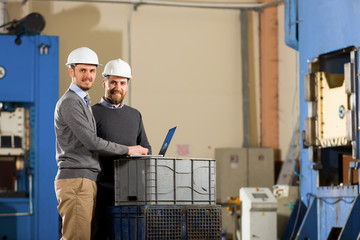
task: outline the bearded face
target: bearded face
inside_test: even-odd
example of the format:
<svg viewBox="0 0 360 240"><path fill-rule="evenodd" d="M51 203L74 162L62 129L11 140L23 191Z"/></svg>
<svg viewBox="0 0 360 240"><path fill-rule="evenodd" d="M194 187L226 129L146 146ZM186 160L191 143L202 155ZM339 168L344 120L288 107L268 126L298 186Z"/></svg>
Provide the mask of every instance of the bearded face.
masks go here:
<svg viewBox="0 0 360 240"><path fill-rule="evenodd" d="M128 79L124 77L114 76L109 76L109 78L103 80L103 86L105 89L105 100L112 104L116 106L118 106L122 104L128 90Z"/></svg>
<svg viewBox="0 0 360 240"><path fill-rule="evenodd" d="M121 90L108 89L105 96L108 101L109 102L114 105L121 105L125 97L125 95L123 91Z"/></svg>

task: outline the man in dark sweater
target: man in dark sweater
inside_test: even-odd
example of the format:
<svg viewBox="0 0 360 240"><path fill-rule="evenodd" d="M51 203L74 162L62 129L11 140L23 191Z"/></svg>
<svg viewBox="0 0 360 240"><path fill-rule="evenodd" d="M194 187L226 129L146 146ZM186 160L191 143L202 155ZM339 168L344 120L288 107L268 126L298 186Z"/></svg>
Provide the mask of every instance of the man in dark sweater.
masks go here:
<svg viewBox="0 0 360 240"><path fill-rule="evenodd" d="M97 130L97 136L109 141L128 146L139 145L149 150L149 154L151 154L151 148L146 135L142 119L141 113L137 110L124 104L123 101L128 90L128 84L131 77L131 69L127 62L120 59L116 59L107 63L103 72L103 86L105 90L105 95L100 102L94 105L92 109L96 122ZM115 201L114 184L114 157L103 155L99 156L101 167L101 171L97 182L98 190L94 218L92 224L92 239L108 239L108 219L107 215L109 206L113 206Z"/></svg>

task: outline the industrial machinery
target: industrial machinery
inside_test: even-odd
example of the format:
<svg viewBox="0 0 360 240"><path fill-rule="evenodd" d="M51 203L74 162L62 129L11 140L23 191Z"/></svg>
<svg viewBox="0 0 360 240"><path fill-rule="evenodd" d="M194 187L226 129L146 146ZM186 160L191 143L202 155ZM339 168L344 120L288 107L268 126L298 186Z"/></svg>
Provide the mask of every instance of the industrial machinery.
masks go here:
<svg viewBox="0 0 360 240"><path fill-rule="evenodd" d="M242 240L258 239L277 240L277 213L278 203L269 188L240 188L240 199L242 203L241 235Z"/></svg>
<svg viewBox="0 0 360 240"><path fill-rule="evenodd" d="M57 211L57 204L54 189L54 180L57 168L55 158L55 136L53 124L53 116L55 105L58 99L58 36L22 35L20 44L17 40L18 36L5 34L0 36L0 154L0 239L59 239L59 217Z"/></svg>
<svg viewBox="0 0 360 240"><path fill-rule="evenodd" d="M289 221L287 233L284 234L283 239L359 239L360 227L358 221L360 217L359 180L358 168L360 151L359 124L359 69L360 25L359 16L360 2L356 0L343 1L339 0L320 1L306 0L299 1L285 0L285 40L288 45L298 51L299 57L300 141L300 173L296 173L300 180L300 198Z"/></svg>

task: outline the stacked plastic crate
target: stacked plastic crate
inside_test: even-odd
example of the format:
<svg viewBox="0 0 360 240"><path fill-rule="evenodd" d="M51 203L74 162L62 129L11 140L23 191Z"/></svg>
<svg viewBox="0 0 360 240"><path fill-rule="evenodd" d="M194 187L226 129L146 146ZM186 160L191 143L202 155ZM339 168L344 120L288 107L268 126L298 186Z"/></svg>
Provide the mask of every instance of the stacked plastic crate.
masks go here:
<svg viewBox="0 0 360 240"><path fill-rule="evenodd" d="M127 158L115 160L115 207L111 208L112 239L129 239L133 240L144 239L221 239L221 207L216 205L216 161L209 159L184 159L143 157L134 159Z"/></svg>

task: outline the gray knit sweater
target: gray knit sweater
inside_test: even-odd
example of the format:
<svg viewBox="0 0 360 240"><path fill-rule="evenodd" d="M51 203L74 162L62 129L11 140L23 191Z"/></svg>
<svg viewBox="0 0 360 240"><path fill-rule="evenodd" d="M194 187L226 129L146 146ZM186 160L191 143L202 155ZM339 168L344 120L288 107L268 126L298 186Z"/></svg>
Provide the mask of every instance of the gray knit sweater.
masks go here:
<svg viewBox="0 0 360 240"><path fill-rule="evenodd" d="M128 147L126 146L107 141L97 137L96 124L93 116L86 104L76 93L69 89L58 102L55 109L54 117L54 121L56 137L56 158L58 166L58 171L56 179L77 178L87 178L96 181L100 168L98 157L99 152L116 156L117 155L126 155L128 152Z"/></svg>

